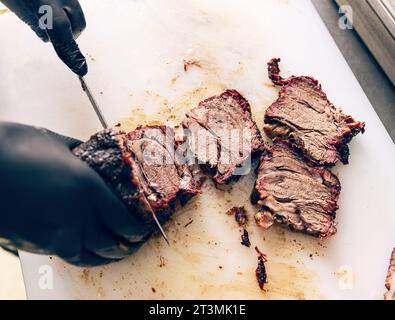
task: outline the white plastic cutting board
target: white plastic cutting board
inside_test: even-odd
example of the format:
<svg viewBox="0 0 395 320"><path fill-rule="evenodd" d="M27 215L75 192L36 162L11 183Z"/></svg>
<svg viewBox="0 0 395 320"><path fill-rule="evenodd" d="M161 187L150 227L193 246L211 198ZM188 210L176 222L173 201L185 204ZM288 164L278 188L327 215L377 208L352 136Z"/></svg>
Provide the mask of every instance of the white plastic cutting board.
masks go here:
<svg viewBox="0 0 395 320"><path fill-rule="evenodd" d="M255 280L256 255L254 250L240 246L240 232L234 220L224 213L234 205L245 205L251 218L255 211L248 199L253 183L253 174L243 178L228 192L218 191L208 184L204 195L193 201L176 215L166 228L172 242L169 248L160 237L153 238L135 255L119 263L95 269L82 269L69 266L56 259L21 253L21 257L28 297L37 299L80 298L234 298L239 299L300 298L381 299L384 291L384 280L390 252L395 243L395 148L380 121L311 3L303 0L214 0L81 0L88 22L88 28L78 41L88 58L90 72L87 78L107 119L113 124L129 117L123 124L127 127L153 120L175 122L191 107L201 100L226 88L236 88L251 102L257 123L262 127L264 110L277 96L277 90L270 85L266 70L266 62L273 57L281 57L284 75L312 75L321 81L324 89L334 103L367 124L367 134L358 136L351 144L351 165L335 167L343 186L338 214L338 234L332 238L322 241L277 227L267 231L259 230L250 219L249 227L252 243L269 255L267 292L261 292ZM99 130L100 126L75 77L59 62L49 45L44 45L21 23L11 14L2 14L0 18L1 49L0 54L0 118L44 126L59 132L84 139ZM40 272L47 272L46 265L53 271L53 289L40 289ZM199 59L202 68L192 67L186 74L183 69L183 59Z"/></svg>

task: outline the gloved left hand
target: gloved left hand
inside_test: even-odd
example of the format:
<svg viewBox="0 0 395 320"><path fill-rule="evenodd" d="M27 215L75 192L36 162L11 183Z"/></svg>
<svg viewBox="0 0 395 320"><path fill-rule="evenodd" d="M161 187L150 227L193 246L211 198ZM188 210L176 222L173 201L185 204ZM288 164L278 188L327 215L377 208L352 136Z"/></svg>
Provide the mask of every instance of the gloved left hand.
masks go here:
<svg viewBox="0 0 395 320"><path fill-rule="evenodd" d="M60 59L75 73L80 76L86 75L88 71L86 60L79 48L75 40L82 32L86 26L84 14L78 0L0 0L22 20L29 25L44 42L50 41Z"/></svg>
<svg viewBox="0 0 395 320"><path fill-rule="evenodd" d="M44 129L0 121L0 245L8 248L59 256L70 263L83 266L97 265L124 258L137 250L149 236L151 231L138 215L128 210L118 197L110 190L100 176L84 162L74 156L70 150L81 143L77 140L59 135Z"/></svg>

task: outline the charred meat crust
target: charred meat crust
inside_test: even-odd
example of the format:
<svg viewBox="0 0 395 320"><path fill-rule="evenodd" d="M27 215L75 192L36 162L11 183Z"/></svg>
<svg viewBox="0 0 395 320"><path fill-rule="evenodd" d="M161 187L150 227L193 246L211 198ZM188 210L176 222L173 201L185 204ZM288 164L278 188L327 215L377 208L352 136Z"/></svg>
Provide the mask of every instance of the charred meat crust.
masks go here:
<svg viewBox="0 0 395 320"><path fill-rule="evenodd" d="M330 102L318 81L310 77L302 76L294 76L284 79L280 76L279 59L275 58L268 63L269 76L275 85L281 86L279 97L267 110L265 116L265 132L272 138L278 137L290 141L292 147L303 153L305 157L317 165L332 166L339 161L348 164L349 154L348 144L355 135L365 130L365 123L357 121L352 117L343 113Z"/></svg>
<svg viewBox="0 0 395 320"><path fill-rule="evenodd" d="M131 182L132 171L125 158L122 146L125 134L122 132L118 132L108 129L93 135L88 141L81 144L72 151L75 156L85 162L101 176L105 182L132 212L139 211L139 209L135 201L137 190L135 186Z"/></svg>
<svg viewBox="0 0 395 320"><path fill-rule="evenodd" d="M128 180L130 169L125 163L123 159L123 154L120 145L124 134L120 132L116 132L110 129L103 131L91 137L89 141L83 143L74 149L73 150L74 155L91 166L95 171L99 171L104 178L108 182L119 180L119 179Z"/></svg>
<svg viewBox="0 0 395 320"><path fill-rule="evenodd" d="M232 216L234 216L236 221L240 227L241 227L245 226L248 220L248 219L245 208L243 207L233 207L227 211L227 215Z"/></svg>
<svg viewBox="0 0 395 320"><path fill-rule="evenodd" d="M166 126L147 126L138 128L130 133L118 132L111 130L106 130L95 135L88 141L74 149L73 153L92 167L131 211L139 213L142 219L154 229L154 223L151 209L155 212L160 222L165 222L173 213L178 199L184 204L192 197L200 192L200 186L194 179L189 167L179 162L174 156L177 145L174 139L174 131Z"/></svg>
<svg viewBox="0 0 395 320"><path fill-rule="evenodd" d="M262 210L255 217L257 225L267 227L276 222L286 225L292 230L306 233L323 239L336 233L336 225L334 221L338 207L337 203L341 187L338 178L328 170L323 167L316 167L307 163L290 147L288 142L277 140L262 158L258 170L258 177L251 198L252 202L261 206Z"/></svg>
<svg viewBox="0 0 395 320"><path fill-rule="evenodd" d="M263 150L263 141L260 132L252 118L251 109L249 102L235 90L228 90L218 96L215 96L202 101L199 105L188 112L182 126L189 131L190 134L187 139L191 149L205 173L212 175L215 182L220 185L228 184L232 181L237 180L238 176L234 174L236 169L242 167L250 157L254 157L260 154ZM236 130L239 134L239 144L232 143L229 134L232 130Z"/></svg>
<svg viewBox="0 0 395 320"><path fill-rule="evenodd" d="M250 247L251 245L250 239L249 238L249 234L247 230L245 229L243 229L243 232L241 236L241 244L247 247Z"/></svg>
<svg viewBox="0 0 395 320"><path fill-rule="evenodd" d="M267 258L265 254L261 252L257 246L256 245L255 249L258 255L258 264L255 272L257 281L258 281L258 284L261 290L264 290L264 287L267 282L267 275L265 263L267 262Z"/></svg>

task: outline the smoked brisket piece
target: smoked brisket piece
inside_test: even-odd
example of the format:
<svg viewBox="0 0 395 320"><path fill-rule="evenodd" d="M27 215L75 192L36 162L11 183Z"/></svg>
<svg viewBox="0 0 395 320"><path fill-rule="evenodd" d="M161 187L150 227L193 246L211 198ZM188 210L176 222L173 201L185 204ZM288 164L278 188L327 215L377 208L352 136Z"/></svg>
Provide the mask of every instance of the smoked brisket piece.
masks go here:
<svg viewBox="0 0 395 320"><path fill-rule="evenodd" d="M250 104L236 90L228 90L218 96L215 96L202 101L199 105L188 112L183 122L183 126L186 132L187 140L192 154L196 157L204 172L208 173L213 176L214 181L220 185L227 184L245 172L243 169L250 169L248 165L251 157L260 154L263 149L263 141L260 132L252 118Z"/></svg>
<svg viewBox="0 0 395 320"><path fill-rule="evenodd" d="M340 183L337 177L325 168L312 166L293 150L289 146L287 142L277 141L267 152L267 154L261 157L257 181L251 199L253 203L261 206L261 212L257 213L255 217L257 225L266 228L271 226L275 221L288 226L291 230L298 231L322 238L330 236L336 233L335 220L335 213L338 208L337 202L340 191Z"/></svg>
<svg viewBox="0 0 395 320"><path fill-rule="evenodd" d="M395 300L395 249L394 247L390 260L390 265L388 269L386 281L385 285L388 291L385 295L385 300Z"/></svg>
<svg viewBox="0 0 395 320"><path fill-rule="evenodd" d="M280 75L279 63L280 59L272 59L268 64L269 77L274 84L282 87L279 93L279 97L267 110L265 116L265 131L272 139L277 137L291 141L293 147L298 149L306 158L318 165L331 166L340 160L343 164L348 164L349 152L348 144L354 136L360 132L364 132L365 124L344 113L330 102L317 80L310 77L302 76L297 77L293 76L284 80Z"/></svg>
<svg viewBox="0 0 395 320"><path fill-rule="evenodd" d="M179 162L176 156L177 145L174 138L174 131L170 128L163 126L140 127L129 133L116 132L112 130L106 130L95 135L88 141L75 148L72 153L90 165L104 180L108 185L112 189L131 211L138 211L145 222L154 226L152 216L152 209L161 223L165 222L174 211L177 200L184 204L192 197L199 192L199 185L194 179L188 166Z"/></svg>

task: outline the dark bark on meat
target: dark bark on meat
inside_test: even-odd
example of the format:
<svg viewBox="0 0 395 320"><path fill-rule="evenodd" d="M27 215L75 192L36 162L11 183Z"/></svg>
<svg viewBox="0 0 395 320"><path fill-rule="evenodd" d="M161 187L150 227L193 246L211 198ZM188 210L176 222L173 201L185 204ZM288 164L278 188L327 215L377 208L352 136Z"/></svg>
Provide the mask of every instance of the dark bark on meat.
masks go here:
<svg viewBox="0 0 395 320"><path fill-rule="evenodd" d="M248 220L245 208L243 207L234 207L229 210L228 210L227 214L235 217L235 219L239 226L241 227L245 226Z"/></svg>
<svg viewBox="0 0 395 320"><path fill-rule="evenodd" d="M240 209L239 207L235 214L235 218L240 227L246 225L248 219L244 207L241 207Z"/></svg>
<svg viewBox="0 0 395 320"><path fill-rule="evenodd" d="M330 102L316 79L304 76L297 77L293 76L284 80L280 75L279 63L280 59L272 59L268 64L269 77L275 85L282 86L277 100L267 110L265 116L265 132L272 138L286 139L291 142L291 146L299 151L308 159L317 165L332 166L339 161L348 164L349 154L348 144L355 135L365 130L365 124L344 113Z"/></svg>
<svg viewBox="0 0 395 320"><path fill-rule="evenodd" d="M235 90L228 90L218 96L215 96L202 101L199 105L188 112L186 118L183 122L183 126L188 132L187 140L189 144L190 149L199 162L204 172L213 176L214 181L219 185L229 184L230 182L238 179L240 175L237 172L263 151L263 141L260 132L252 118L250 104ZM237 133L237 143L233 140L231 134Z"/></svg>
<svg viewBox="0 0 395 320"><path fill-rule="evenodd" d="M385 295L385 300L395 300L395 249L394 247L390 260L390 265L388 269L385 285L388 291Z"/></svg>
<svg viewBox="0 0 395 320"><path fill-rule="evenodd" d="M123 202L132 213L138 212L140 216L145 215L136 201L138 192L134 184L132 184L132 169L125 157L123 149L123 141L125 137L124 133L115 131L108 129L92 136L88 141L81 144L73 150L74 155L84 161L100 175L106 183Z"/></svg>
<svg viewBox="0 0 395 320"><path fill-rule="evenodd" d="M255 249L258 254L258 265L255 272L258 283L261 290L264 290L264 287L267 282L267 275L265 263L267 262L267 258L266 255L261 252L258 248L259 247L255 247Z"/></svg>
<svg viewBox="0 0 395 320"><path fill-rule="evenodd" d="M178 199L184 204L192 197L200 192L199 185L195 180L188 166L178 161L175 150L178 146L174 138L173 130L164 126L147 126L140 127L129 133L124 133L107 130L94 135L91 139L73 150L74 154L93 168L119 197L132 212L138 212L144 221L155 228L151 210L153 210L161 223L166 222L174 211Z"/></svg>
<svg viewBox="0 0 395 320"><path fill-rule="evenodd" d="M255 217L257 225L263 227L270 227L274 221L288 226L291 230L305 233L322 238L330 236L336 233L335 215L338 208L337 202L341 188L338 178L328 170L322 167L316 167L309 164L289 147L289 143L278 140L262 159L258 171L258 176L252 198L256 204L260 205L262 209Z"/></svg>
<svg viewBox="0 0 395 320"><path fill-rule="evenodd" d="M251 243L249 239L249 234L247 230L245 229L244 228L243 233L241 236L241 244L247 247L250 247L251 245Z"/></svg>

